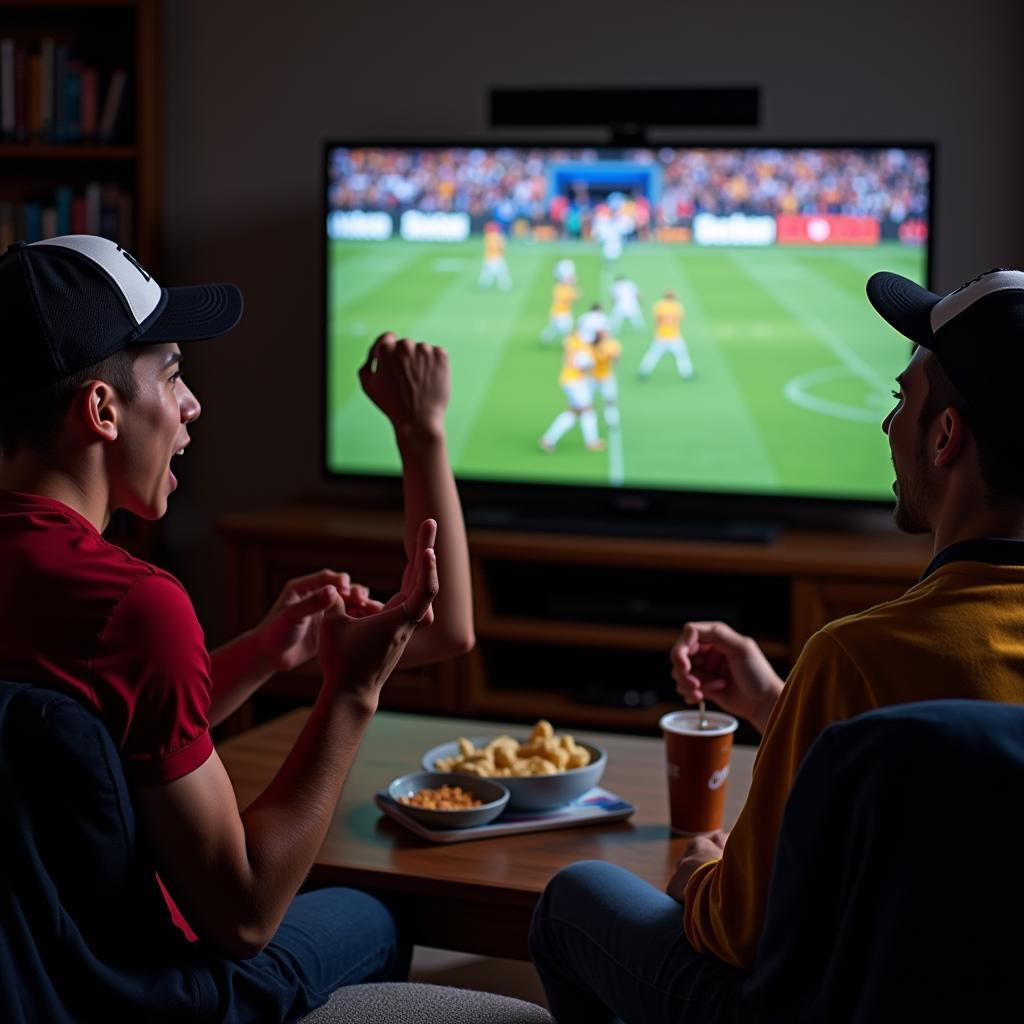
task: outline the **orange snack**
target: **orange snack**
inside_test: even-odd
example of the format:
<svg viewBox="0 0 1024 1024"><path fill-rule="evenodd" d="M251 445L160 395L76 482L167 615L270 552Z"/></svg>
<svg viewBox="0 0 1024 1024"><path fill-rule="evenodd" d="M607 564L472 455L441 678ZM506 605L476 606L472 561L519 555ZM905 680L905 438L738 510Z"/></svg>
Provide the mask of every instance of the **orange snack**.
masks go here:
<svg viewBox="0 0 1024 1024"><path fill-rule="evenodd" d="M436 810L462 810L481 806L483 802L464 790L459 786L443 785L435 789L421 789L411 797L405 796L398 797L398 802L404 805Z"/></svg>

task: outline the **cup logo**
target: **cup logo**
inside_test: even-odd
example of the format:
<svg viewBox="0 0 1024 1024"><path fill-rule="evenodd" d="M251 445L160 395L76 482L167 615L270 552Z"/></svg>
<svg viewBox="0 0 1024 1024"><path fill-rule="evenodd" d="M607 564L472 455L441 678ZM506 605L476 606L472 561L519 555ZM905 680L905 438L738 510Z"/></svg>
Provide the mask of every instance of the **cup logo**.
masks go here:
<svg viewBox="0 0 1024 1024"><path fill-rule="evenodd" d="M712 773L708 780L707 784L708 790L717 790L725 783L729 775L729 765L726 766Z"/></svg>
<svg viewBox="0 0 1024 1024"><path fill-rule="evenodd" d="M680 778L680 770L679 765L672 763L667 763L667 774L669 778L676 779Z"/></svg>

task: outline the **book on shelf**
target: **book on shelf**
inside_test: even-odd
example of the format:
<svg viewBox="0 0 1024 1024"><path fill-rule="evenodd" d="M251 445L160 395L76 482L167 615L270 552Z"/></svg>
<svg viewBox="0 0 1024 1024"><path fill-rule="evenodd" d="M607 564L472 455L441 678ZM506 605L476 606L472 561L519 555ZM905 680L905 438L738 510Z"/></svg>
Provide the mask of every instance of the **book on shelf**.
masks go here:
<svg viewBox="0 0 1024 1024"><path fill-rule="evenodd" d="M71 214L73 199L73 190L68 186L60 186L56 189L55 198L55 208L56 216L55 235L62 235L71 234Z"/></svg>
<svg viewBox="0 0 1024 1024"><path fill-rule="evenodd" d="M68 141L82 141L83 137L81 122L81 86L82 66L80 62L75 60L69 60L65 79L63 83L63 88L66 99L67 121L67 133Z"/></svg>
<svg viewBox="0 0 1024 1024"><path fill-rule="evenodd" d="M15 139L20 142L28 141L29 97L28 82L28 58L26 52L19 47L15 47L14 57L15 79Z"/></svg>
<svg viewBox="0 0 1024 1024"><path fill-rule="evenodd" d="M53 133L54 141L58 143L66 143L68 139L68 118L66 90L57 86L54 90L54 128ZM68 63L70 58L68 46L58 44L55 48L54 64L55 84L66 81Z"/></svg>
<svg viewBox="0 0 1024 1024"><path fill-rule="evenodd" d="M0 41L0 138L13 138L16 130L15 84L15 51L13 39L5 38Z"/></svg>
<svg viewBox="0 0 1024 1024"><path fill-rule="evenodd" d="M26 132L29 138L38 139L42 137L42 60L40 54L34 53L28 57L28 65L27 86L28 90L27 103L27 119Z"/></svg>
<svg viewBox="0 0 1024 1024"><path fill-rule="evenodd" d="M99 73L97 69L90 67L83 67L81 74L80 109L80 123L81 137L87 141L93 141L98 135L99 85Z"/></svg>
<svg viewBox="0 0 1024 1024"><path fill-rule="evenodd" d="M90 182L82 189L76 190L66 185L58 186L50 196L20 201L0 201L0 239L7 239L0 251L16 239L32 242L62 234L100 234L131 249L133 236L133 207L131 195L115 182Z"/></svg>
<svg viewBox="0 0 1024 1024"><path fill-rule="evenodd" d="M110 141L115 137L125 107L127 84L127 72L123 69L116 69L110 79L98 123L98 136L101 141Z"/></svg>
<svg viewBox="0 0 1024 1024"><path fill-rule="evenodd" d="M44 37L40 43L39 119L39 137L44 138L52 138L54 129L55 97L55 40L50 37Z"/></svg>
<svg viewBox="0 0 1024 1024"><path fill-rule="evenodd" d="M0 201L0 251L4 251L18 239L16 227L15 204L8 201Z"/></svg>

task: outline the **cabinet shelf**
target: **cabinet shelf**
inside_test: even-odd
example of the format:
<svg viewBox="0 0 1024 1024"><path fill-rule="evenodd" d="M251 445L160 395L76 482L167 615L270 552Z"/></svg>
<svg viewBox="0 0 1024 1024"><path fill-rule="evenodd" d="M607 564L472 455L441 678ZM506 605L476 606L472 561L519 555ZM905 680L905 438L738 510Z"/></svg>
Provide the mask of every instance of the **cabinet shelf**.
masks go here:
<svg viewBox="0 0 1024 1024"><path fill-rule="evenodd" d="M1 143L0 148L0 159L29 161L35 160L82 161L132 161L139 158L138 146L130 145L77 144L22 143Z"/></svg>
<svg viewBox="0 0 1024 1024"><path fill-rule="evenodd" d="M418 671L414 678L389 681L382 704L445 714L528 721L547 716L559 729L584 727L642 732L655 732L660 715L676 707L667 654L686 618L723 618L755 638L778 671L786 673L810 635L830 620L897 596L913 584L932 555L926 538L789 531L767 545L590 537L470 530L469 538L477 648L454 662ZM402 518L392 511L306 504L230 518L219 526L229 548L228 597L232 628L241 631L263 616L285 580L330 564L342 566L373 589L390 592L402 577ZM291 691L289 678L276 679L271 688L278 697L311 693L312 678L307 674ZM255 705L248 713L248 725L259 712Z"/></svg>
<svg viewBox="0 0 1024 1024"><path fill-rule="evenodd" d="M679 638L680 629L545 620L504 616L497 618L491 616L477 620L476 631L478 638L535 643L553 643L575 646L668 651ZM785 659L791 656L787 642L772 638L755 637L768 659Z"/></svg>

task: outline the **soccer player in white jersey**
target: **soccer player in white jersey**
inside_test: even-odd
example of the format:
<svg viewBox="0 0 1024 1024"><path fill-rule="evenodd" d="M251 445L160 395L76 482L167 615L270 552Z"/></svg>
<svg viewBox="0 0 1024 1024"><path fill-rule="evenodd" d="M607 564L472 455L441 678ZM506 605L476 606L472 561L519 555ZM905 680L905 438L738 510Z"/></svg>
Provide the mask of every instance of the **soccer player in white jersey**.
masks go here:
<svg viewBox="0 0 1024 1024"><path fill-rule="evenodd" d="M556 280L563 283L575 281L576 276L576 268L573 260L569 258L562 258L556 264L554 271Z"/></svg>
<svg viewBox="0 0 1024 1024"><path fill-rule="evenodd" d="M622 275L618 275L611 288L613 306L610 318L609 329L612 334L618 334L624 322L628 321L634 329L641 330L645 327L645 322L640 305L640 299L637 285L631 280Z"/></svg>
<svg viewBox="0 0 1024 1024"><path fill-rule="evenodd" d="M608 331L609 327L608 318L601 308L600 303L594 303L589 310L578 318L576 334L587 343L595 343L598 333Z"/></svg>
<svg viewBox="0 0 1024 1024"><path fill-rule="evenodd" d="M606 264L613 263L619 259L623 250L623 242L626 236L635 229L635 222L622 212L623 198L620 193L614 193L608 197L608 204L596 212L592 229L592 237L601 244L602 256Z"/></svg>

